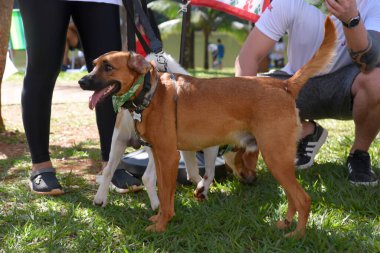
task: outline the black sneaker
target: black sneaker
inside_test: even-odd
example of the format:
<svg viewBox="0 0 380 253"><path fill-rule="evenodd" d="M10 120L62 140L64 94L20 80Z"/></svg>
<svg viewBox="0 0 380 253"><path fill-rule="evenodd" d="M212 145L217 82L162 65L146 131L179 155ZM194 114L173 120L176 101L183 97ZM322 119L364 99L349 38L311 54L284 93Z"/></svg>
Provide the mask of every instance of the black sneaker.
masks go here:
<svg viewBox="0 0 380 253"><path fill-rule="evenodd" d="M142 182L124 169L116 169L111 181L110 187L119 193L135 192L140 190L144 188L143 187Z"/></svg>
<svg viewBox="0 0 380 253"><path fill-rule="evenodd" d="M312 122L315 124L315 128L314 133L309 135L299 141L298 145L297 154L296 165L298 169L305 169L311 167L314 161L314 158L317 153L326 140L326 139L328 135L328 131L315 122Z"/></svg>
<svg viewBox="0 0 380 253"><path fill-rule="evenodd" d="M376 186L378 183L378 178L374 172L371 168L371 161L368 152L357 150L352 154L352 153L348 156L347 163L348 170L349 172L348 179L352 184L357 185Z"/></svg>
<svg viewBox="0 0 380 253"><path fill-rule="evenodd" d="M48 168L40 169L31 173L30 180L30 187L32 192L36 194L43 195L51 195L51 196L64 194L64 192L61 185L56 177L56 172L54 168L50 167Z"/></svg>

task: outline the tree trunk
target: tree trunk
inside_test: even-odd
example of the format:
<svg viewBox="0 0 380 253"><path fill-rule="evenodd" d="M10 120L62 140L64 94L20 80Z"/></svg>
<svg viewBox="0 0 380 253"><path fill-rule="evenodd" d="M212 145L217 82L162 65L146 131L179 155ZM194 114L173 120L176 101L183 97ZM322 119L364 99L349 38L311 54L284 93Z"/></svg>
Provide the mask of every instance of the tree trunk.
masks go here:
<svg viewBox="0 0 380 253"><path fill-rule="evenodd" d="M2 80L5 69L6 59L9 42L10 33L11 17L13 6L13 0L0 0L0 132L4 132L5 130L5 125L3 120L1 110L2 112L1 103L1 88Z"/></svg>
<svg viewBox="0 0 380 253"><path fill-rule="evenodd" d="M194 43L194 30L191 24L191 8L188 8L186 13L184 13L185 17L184 15L182 20L181 41L181 47L180 58L179 63L186 69L190 68L194 68L194 49L193 51Z"/></svg>
<svg viewBox="0 0 380 253"><path fill-rule="evenodd" d="M194 43L195 39L195 32L193 27L191 27L190 35L189 42L190 40L189 51L189 56L188 54L189 60L189 68L194 69L195 67L195 62L194 57L195 51L195 47Z"/></svg>
<svg viewBox="0 0 380 253"><path fill-rule="evenodd" d="M209 51L208 53L209 37L210 33L206 32L204 32L204 40L205 38L204 47L204 69L207 70L209 69L209 57L208 55Z"/></svg>

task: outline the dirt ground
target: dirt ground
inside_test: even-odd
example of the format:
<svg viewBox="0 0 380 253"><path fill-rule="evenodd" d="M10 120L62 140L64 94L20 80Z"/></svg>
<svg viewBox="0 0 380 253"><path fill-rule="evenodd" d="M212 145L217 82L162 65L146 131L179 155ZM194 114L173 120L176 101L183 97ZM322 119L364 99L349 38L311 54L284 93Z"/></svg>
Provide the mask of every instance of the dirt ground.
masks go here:
<svg viewBox="0 0 380 253"><path fill-rule="evenodd" d="M50 151L55 153L64 152L65 148L81 145L81 143L86 143L91 142L95 143L91 148L100 153L98 142L98 132L95 119L95 112L90 110L87 102L91 92L81 90L76 83L57 83L54 91L52 111L50 141ZM5 81L2 85L2 112L7 131L0 134L0 160L29 156L29 152L24 132L22 121L20 99L21 101L21 84L19 83ZM72 158L64 158L60 159L54 159L54 165L58 170L65 171L71 171L76 174L87 174L90 180L95 180L95 174L101 169L101 163L90 158L86 159ZM6 168L10 172L15 168Z"/></svg>

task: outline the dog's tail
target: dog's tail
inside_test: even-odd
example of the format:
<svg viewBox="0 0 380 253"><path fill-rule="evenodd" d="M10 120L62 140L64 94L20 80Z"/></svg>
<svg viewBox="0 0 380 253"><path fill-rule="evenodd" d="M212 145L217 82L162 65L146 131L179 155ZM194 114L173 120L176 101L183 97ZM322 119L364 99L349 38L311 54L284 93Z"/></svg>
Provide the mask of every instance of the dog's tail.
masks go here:
<svg viewBox="0 0 380 253"><path fill-rule="evenodd" d="M305 83L313 76L323 71L331 62L335 54L335 50L336 38L337 38L335 26L329 16L327 16L325 21L325 25L324 38L320 47L310 60L290 78L285 81L287 88L291 95L295 98L297 97L299 92Z"/></svg>

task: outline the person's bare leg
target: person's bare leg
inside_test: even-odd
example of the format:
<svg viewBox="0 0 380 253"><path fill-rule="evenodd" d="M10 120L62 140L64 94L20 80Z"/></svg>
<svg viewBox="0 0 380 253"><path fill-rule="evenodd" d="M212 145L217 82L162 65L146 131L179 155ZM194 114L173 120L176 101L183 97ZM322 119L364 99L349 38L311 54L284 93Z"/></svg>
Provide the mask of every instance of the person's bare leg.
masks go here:
<svg viewBox="0 0 380 253"><path fill-rule="evenodd" d="M47 162L37 163L32 165L32 171L36 171L40 169L48 168L52 167L52 162L50 161L45 161Z"/></svg>
<svg viewBox="0 0 380 253"><path fill-rule="evenodd" d="M355 185L359 185L374 186L378 184L378 178L372 169L370 156L368 152L371 144L379 133L380 125L380 88L379 84L380 80L380 69L377 68L368 73L359 73L359 74L354 81L352 88L353 99L353 117L355 125L355 138L347 160L348 174L348 181Z"/></svg>
<svg viewBox="0 0 380 253"><path fill-rule="evenodd" d="M314 133L315 126L314 123L307 121L301 121L302 125L302 133L301 138L303 138L309 135Z"/></svg>
<svg viewBox="0 0 380 253"><path fill-rule="evenodd" d="M355 139L351 149L351 152L358 150L368 151L371 144L379 132L380 126L380 77L380 68L376 68L368 74L360 73L354 81L352 89L352 93L354 98L353 107L353 117L355 124Z"/></svg>

